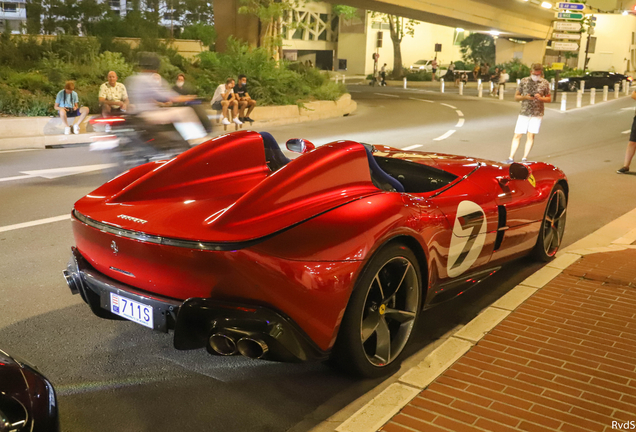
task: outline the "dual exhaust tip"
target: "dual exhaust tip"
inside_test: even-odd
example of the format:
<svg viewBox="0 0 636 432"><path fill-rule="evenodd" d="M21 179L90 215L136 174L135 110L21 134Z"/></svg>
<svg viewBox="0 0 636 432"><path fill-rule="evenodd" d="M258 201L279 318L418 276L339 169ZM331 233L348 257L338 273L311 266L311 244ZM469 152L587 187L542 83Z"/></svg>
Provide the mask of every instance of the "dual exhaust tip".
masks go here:
<svg viewBox="0 0 636 432"><path fill-rule="evenodd" d="M238 353L246 357L257 359L263 358L269 349L267 344L261 340L249 337L242 337L237 340L226 334L220 333L213 333L209 339L209 344L213 351L221 355L227 356L234 355Z"/></svg>

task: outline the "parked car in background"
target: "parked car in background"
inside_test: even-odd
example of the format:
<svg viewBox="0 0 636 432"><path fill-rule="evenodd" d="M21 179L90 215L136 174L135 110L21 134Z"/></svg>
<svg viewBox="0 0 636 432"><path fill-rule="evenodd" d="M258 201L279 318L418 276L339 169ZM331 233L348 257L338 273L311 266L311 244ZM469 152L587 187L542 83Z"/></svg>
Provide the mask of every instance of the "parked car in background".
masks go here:
<svg viewBox="0 0 636 432"><path fill-rule="evenodd" d="M616 83L620 83L620 89L622 90L622 80L632 81L632 77L612 72L602 71L591 71L582 76L564 78L559 81L558 88L565 91L576 91L580 89L581 85L581 81L585 81L585 88L592 88L601 89L605 86L608 86L610 90L613 90Z"/></svg>
<svg viewBox="0 0 636 432"><path fill-rule="evenodd" d="M15 358L0 350L0 432L59 432L58 410L55 392L52 385L36 368L21 360Z"/></svg>
<svg viewBox="0 0 636 432"><path fill-rule="evenodd" d="M426 71L431 72L432 70L432 60L419 60L415 62L416 63L410 65L409 69L411 72Z"/></svg>

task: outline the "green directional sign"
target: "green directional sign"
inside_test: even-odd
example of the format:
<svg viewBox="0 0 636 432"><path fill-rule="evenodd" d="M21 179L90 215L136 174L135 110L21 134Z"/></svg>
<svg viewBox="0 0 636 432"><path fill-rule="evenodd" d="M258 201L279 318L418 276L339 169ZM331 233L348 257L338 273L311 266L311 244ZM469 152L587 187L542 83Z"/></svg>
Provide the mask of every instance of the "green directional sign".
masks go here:
<svg viewBox="0 0 636 432"><path fill-rule="evenodd" d="M581 20L584 18L584 14L582 13L558 12L560 13L557 13L557 18L561 19L576 20Z"/></svg>

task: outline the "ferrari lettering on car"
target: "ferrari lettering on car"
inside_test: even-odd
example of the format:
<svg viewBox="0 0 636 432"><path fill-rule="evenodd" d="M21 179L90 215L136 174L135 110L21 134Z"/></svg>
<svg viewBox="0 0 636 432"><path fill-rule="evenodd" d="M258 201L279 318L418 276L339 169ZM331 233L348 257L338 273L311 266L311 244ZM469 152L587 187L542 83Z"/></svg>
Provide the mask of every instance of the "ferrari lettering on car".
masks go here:
<svg viewBox="0 0 636 432"><path fill-rule="evenodd" d="M555 166L538 162L509 165L456 155L419 152L343 140L316 147L309 140L297 138L287 141L287 149L301 154L290 161L270 133L241 131L216 137L177 156L168 163L159 161L137 166L111 180L75 203L71 218L75 242L64 276L72 294L79 294L98 318L130 320L158 331L172 332L176 350L205 348L213 355L236 355L280 361L319 361L332 359L331 363L360 376L375 377L397 370L421 311L474 287L510 260L530 254L546 262L555 256L563 238L569 189L565 175Z"/></svg>

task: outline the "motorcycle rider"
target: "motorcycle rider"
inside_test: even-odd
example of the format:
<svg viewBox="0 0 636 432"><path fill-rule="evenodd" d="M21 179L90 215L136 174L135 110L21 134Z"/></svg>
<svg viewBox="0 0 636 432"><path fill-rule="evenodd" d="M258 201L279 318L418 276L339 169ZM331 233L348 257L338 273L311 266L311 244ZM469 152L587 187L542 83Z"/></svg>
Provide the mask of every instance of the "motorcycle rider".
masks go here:
<svg viewBox="0 0 636 432"><path fill-rule="evenodd" d="M166 103L184 103L194 100L197 96L187 95L180 95L172 90L168 83L157 74L160 64L160 59L155 53L141 52L139 56L139 65L141 72L128 78L126 82L132 112L149 124L173 124L185 141L205 137L207 133L193 110L186 106L161 108L160 104L166 106Z"/></svg>

